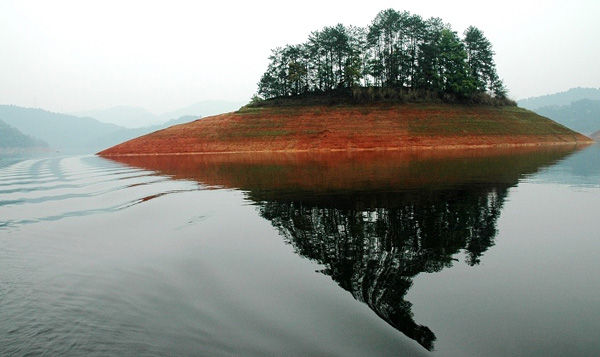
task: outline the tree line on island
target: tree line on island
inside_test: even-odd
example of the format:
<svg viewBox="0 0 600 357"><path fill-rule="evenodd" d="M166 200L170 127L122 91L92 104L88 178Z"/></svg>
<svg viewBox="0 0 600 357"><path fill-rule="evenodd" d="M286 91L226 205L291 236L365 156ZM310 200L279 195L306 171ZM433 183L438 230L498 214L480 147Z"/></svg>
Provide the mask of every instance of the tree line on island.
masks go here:
<svg viewBox="0 0 600 357"><path fill-rule="evenodd" d="M439 18L424 19L419 15L389 9L379 12L368 28L339 25L312 32L305 43L274 48L268 67L258 83L258 95L253 98L254 102L274 98L319 95L348 95L357 101L391 100L396 101L431 101L464 102L503 105L514 105L513 101L506 98L507 91L496 72L491 43L478 28L471 26L465 31L462 39L449 25Z"/></svg>

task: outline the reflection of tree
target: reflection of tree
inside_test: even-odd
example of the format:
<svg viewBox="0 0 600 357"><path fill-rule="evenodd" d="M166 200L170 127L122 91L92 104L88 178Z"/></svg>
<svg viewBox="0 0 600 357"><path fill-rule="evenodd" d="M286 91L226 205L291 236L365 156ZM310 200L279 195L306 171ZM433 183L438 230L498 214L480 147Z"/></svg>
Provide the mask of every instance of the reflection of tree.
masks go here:
<svg viewBox="0 0 600 357"><path fill-rule="evenodd" d="M455 260L453 256L461 250L465 251L467 263L471 265L478 264L483 253L494 244L497 219L509 185L493 187L389 194L383 203L370 198L360 200L370 202L370 207L351 205L333 207L325 203L327 199L308 204L298 201L264 201L260 203L260 214L274 225L299 254L314 260L325 266L323 273L331 276L341 287L350 292L357 300L366 302L380 317L430 351L436 336L428 327L417 324L413 319L410 302L403 300L412 283L412 277L421 272L435 272L452 265Z"/></svg>

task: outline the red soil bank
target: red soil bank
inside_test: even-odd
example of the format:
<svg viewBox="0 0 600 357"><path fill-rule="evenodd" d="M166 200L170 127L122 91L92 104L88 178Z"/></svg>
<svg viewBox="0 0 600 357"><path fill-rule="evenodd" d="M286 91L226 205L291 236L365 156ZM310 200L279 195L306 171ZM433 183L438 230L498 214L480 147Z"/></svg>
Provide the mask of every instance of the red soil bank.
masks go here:
<svg viewBox="0 0 600 357"><path fill-rule="evenodd" d="M123 143L98 153L103 156L191 153L284 152L308 151L371 150L405 150L528 146L591 143L591 139L537 114L517 107L498 107L464 106L437 104L407 104L401 105L339 106L311 106L244 108L237 112L208 117L189 123L173 126Z"/></svg>

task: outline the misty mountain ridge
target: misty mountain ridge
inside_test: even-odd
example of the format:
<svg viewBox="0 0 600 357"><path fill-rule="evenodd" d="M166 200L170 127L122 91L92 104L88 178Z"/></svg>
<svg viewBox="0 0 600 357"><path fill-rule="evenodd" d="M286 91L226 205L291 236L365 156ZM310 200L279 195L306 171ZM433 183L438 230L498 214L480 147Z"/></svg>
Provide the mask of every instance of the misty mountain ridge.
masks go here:
<svg viewBox="0 0 600 357"><path fill-rule="evenodd" d="M566 91L542 96L529 98L518 101L519 106L532 110L539 114L547 117L578 132L588 135L600 131L600 89L594 88L586 88L576 87ZM598 139L596 135L595 139Z"/></svg>
<svg viewBox="0 0 600 357"><path fill-rule="evenodd" d="M95 147L100 147L105 148L107 143L115 143L113 145L144 135L175 125L190 122L200 118L196 116L183 116L178 118L170 120L158 125L147 126L138 128L122 128L108 134L99 136L93 140L90 144ZM98 149L93 152L99 151Z"/></svg>
<svg viewBox="0 0 600 357"><path fill-rule="evenodd" d="M247 104L247 102L218 100L205 100L179 109L174 111L167 112L160 115L160 118L167 120L173 118L178 118L183 116L194 115L200 117L205 117L235 111Z"/></svg>
<svg viewBox="0 0 600 357"><path fill-rule="evenodd" d="M197 118L235 111L247 103L243 102L216 100L206 100L172 111L167 112L160 114L155 114L141 107L129 106L117 106L105 109L78 112L73 115L95 118L100 122L115 124L127 128L140 128L150 126L160 125L169 120L186 116L194 116Z"/></svg>
<svg viewBox="0 0 600 357"><path fill-rule="evenodd" d="M115 106L110 108L105 109L85 111L73 113L73 115L84 117L91 117L101 122L113 124L127 128L138 128L140 127L159 124L161 121L155 114L151 113L145 109L140 107L126 106Z"/></svg>
<svg viewBox="0 0 600 357"><path fill-rule="evenodd" d="M538 108L536 112L551 119L582 133L588 135L596 131L600 130L600 100L582 99L567 105L556 105Z"/></svg>
<svg viewBox="0 0 600 357"><path fill-rule="evenodd" d="M588 135L596 131L600 130L600 100L583 99L571 103L568 105L557 105L541 107L534 110L539 114L545 116L559 123L584 134Z"/></svg>
<svg viewBox="0 0 600 357"><path fill-rule="evenodd" d="M189 116L173 119L161 124L136 128L127 128L113 124L101 122L92 118L51 112L36 108L25 108L12 105L0 105L0 117L9 125L24 134L45 141L52 149L65 153L94 153L122 142L173 125L198 119L196 116Z"/></svg>
<svg viewBox="0 0 600 357"><path fill-rule="evenodd" d="M118 125L103 123L91 118L81 117L65 114L50 112L42 109L34 108L25 108L12 105L0 105L0 117L8 124L16 128L23 133L45 141L52 148L64 152L74 153L77 152L87 152L91 149L90 144L90 139L97 136L108 134L121 129Z"/></svg>
<svg viewBox="0 0 600 357"><path fill-rule="evenodd" d="M525 98L518 101L517 102L519 106L527 109L534 110L543 107L568 105L572 103L583 99L600 100L600 88L590 88L576 87L563 92L534 97Z"/></svg>
<svg viewBox="0 0 600 357"><path fill-rule="evenodd" d="M13 152L20 152L32 150L42 150L48 148L48 144L43 141L24 134L17 129L5 123L4 121L0 120L0 153Z"/></svg>

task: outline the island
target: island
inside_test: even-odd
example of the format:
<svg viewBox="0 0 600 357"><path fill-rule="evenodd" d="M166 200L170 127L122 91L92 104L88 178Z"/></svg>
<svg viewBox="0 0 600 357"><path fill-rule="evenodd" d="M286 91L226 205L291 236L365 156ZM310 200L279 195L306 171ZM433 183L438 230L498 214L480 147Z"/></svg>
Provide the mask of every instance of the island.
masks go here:
<svg viewBox="0 0 600 357"><path fill-rule="evenodd" d="M258 90L248 105L235 112L218 115L171 127L125 142L100 152L101 156L164 154L184 154L272 152L414 150L556 145L574 145L592 143L591 139L537 114L519 107L507 97L507 90L496 72L491 43L477 27L469 26L461 38L448 24L437 18L424 19L415 14L388 9L380 12L367 28L339 24L312 32L305 43L274 48L267 69L258 82Z"/></svg>
<svg viewBox="0 0 600 357"><path fill-rule="evenodd" d="M515 107L475 107L444 104L431 105L415 104L398 105L281 107L246 108L239 111L200 119L189 123L177 125L125 142L100 152L101 156L157 154L271 152L370 150L456 149L551 145L589 143L590 139L546 118L527 110Z"/></svg>

